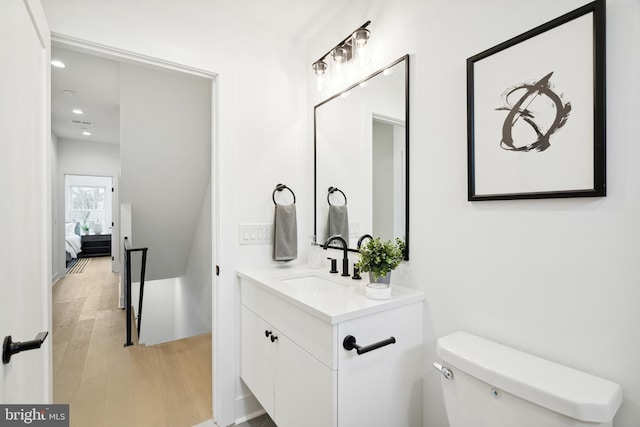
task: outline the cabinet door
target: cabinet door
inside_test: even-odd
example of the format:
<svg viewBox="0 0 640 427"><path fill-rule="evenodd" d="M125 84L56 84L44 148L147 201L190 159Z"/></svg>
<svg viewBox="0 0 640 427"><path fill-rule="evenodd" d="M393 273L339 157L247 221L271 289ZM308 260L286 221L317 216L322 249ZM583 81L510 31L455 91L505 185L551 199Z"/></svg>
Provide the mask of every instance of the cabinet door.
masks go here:
<svg viewBox="0 0 640 427"><path fill-rule="evenodd" d="M422 388L423 362L422 358L423 332L422 302L341 323L338 328L340 344L338 365L339 426L401 427L422 427ZM342 342L347 334L355 337L358 345L367 346L392 337L396 339L394 343L360 355L354 350L348 351L342 348Z"/></svg>
<svg viewBox="0 0 640 427"><path fill-rule="evenodd" d="M241 304L240 335L241 344L240 353L240 373L242 379L263 407L272 418L274 417L274 355L276 346L271 341L269 337L265 336L265 332L274 332L267 323Z"/></svg>
<svg viewBox="0 0 640 427"><path fill-rule="evenodd" d="M278 335L276 352L275 403L276 407L274 420L278 427L337 427L337 374L286 337Z"/></svg>

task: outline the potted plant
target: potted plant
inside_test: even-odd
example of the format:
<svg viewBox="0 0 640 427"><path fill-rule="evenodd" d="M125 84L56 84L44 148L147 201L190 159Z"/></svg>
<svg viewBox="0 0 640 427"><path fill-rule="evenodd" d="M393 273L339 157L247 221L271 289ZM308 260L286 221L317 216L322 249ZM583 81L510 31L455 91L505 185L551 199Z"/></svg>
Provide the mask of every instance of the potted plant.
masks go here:
<svg viewBox="0 0 640 427"><path fill-rule="evenodd" d="M84 223L80 225L81 230L82 228L83 234L88 235L90 230L90 226L86 223Z"/></svg>
<svg viewBox="0 0 640 427"><path fill-rule="evenodd" d="M90 214L90 212L86 212L83 217L82 223L80 224L79 225L84 235L88 235L90 230L90 225L89 227L88 221Z"/></svg>
<svg viewBox="0 0 640 427"><path fill-rule="evenodd" d="M376 293L380 295L376 299L388 298L390 295L390 290L389 286L391 271L395 269L403 260L405 255L405 244L403 240L397 237L395 240L384 241L378 237L370 240L359 249L360 258L354 267L359 269L360 272L369 272L370 282L366 290L368 296L375 298L374 296L370 295L371 289L382 290Z"/></svg>

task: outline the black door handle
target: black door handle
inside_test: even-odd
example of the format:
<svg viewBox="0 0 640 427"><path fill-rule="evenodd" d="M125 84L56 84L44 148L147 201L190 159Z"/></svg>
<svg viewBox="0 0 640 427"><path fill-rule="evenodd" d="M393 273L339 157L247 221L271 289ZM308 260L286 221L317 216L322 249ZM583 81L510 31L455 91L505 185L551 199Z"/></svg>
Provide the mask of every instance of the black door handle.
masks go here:
<svg viewBox="0 0 640 427"><path fill-rule="evenodd" d="M42 344L45 340L48 335L47 331L38 334L34 340L23 342L13 342L11 336L5 336L3 343L3 349L2 356L3 364L9 364L12 355L19 353L23 351L31 350L40 348Z"/></svg>
<svg viewBox="0 0 640 427"><path fill-rule="evenodd" d="M356 338L351 335L347 335L343 341L343 349L350 351L356 349L357 354L360 355L385 346L390 344L394 344L397 340L393 337L389 338L367 346L361 346L356 343Z"/></svg>

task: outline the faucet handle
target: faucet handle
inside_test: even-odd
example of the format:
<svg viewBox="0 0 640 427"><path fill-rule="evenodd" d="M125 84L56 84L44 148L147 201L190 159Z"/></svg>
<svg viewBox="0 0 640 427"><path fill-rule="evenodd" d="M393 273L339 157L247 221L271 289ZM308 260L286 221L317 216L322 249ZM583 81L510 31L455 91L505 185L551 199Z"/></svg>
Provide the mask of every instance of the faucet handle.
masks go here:
<svg viewBox="0 0 640 427"><path fill-rule="evenodd" d="M349 271L349 261L348 257L343 259L343 271L341 275L345 277L346 277L350 276Z"/></svg>
<svg viewBox="0 0 640 427"><path fill-rule="evenodd" d="M327 260L328 258L331 262L331 268L330 273L338 273L337 266L337 260L334 258L328 257Z"/></svg>

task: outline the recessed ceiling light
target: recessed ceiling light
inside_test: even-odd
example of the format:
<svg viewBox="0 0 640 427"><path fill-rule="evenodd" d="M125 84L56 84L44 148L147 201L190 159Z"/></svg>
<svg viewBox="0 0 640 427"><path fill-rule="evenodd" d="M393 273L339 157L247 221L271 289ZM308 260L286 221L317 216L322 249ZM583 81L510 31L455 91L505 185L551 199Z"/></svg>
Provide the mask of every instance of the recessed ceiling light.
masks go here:
<svg viewBox="0 0 640 427"><path fill-rule="evenodd" d="M92 133L86 130L85 130L81 133L86 136L90 136L91 134Z"/></svg>
<svg viewBox="0 0 640 427"><path fill-rule="evenodd" d="M83 114L83 111L79 109L73 109L72 111L74 114L81 115Z"/></svg>
<svg viewBox="0 0 640 427"><path fill-rule="evenodd" d="M57 68L65 68L66 66L61 60L55 59L51 61L51 65Z"/></svg>

